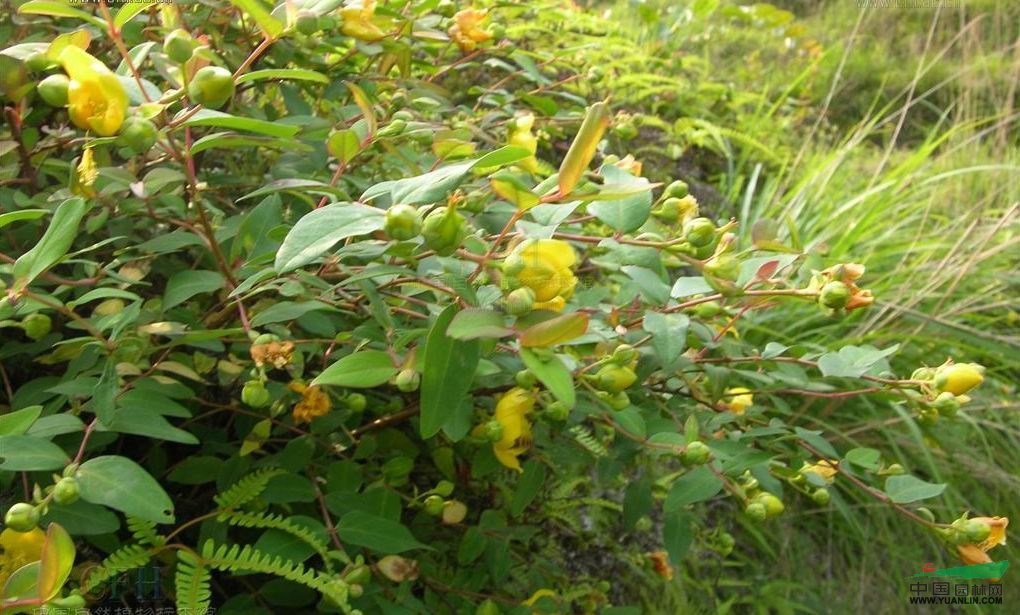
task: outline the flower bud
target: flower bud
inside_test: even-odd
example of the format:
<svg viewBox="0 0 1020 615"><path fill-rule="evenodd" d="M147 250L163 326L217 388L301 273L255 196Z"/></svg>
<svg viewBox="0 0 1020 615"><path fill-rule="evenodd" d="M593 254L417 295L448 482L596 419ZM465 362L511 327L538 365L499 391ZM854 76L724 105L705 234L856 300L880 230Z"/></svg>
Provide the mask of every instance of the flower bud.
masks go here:
<svg viewBox="0 0 1020 615"><path fill-rule="evenodd" d="M615 411L621 411L627 408L631 405L630 399L626 392L620 391L611 395L607 400L607 402L611 409Z"/></svg>
<svg viewBox="0 0 1020 615"><path fill-rule="evenodd" d="M394 383L399 390L406 393L412 392L417 390L420 384L420 375L415 369L402 369L395 377Z"/></svg>
<svg viewBox="0 0 1020 615"><path fill-rule="evenodd" d="M376 566L380 573L388 579L395 582L401 582L418 579L419 570L417 561L409 559L396 555L387 555L378 561Z"/></svg>
<svg viewBox="0 0 1020 615"><path fill-rule="evenodd" d="M679 221L682 213L682 202L680 198L668 197L652 211L653 215L667 222L673 223Z"/></svg>
<svg viewBox="0 0 1020 615"><path fill-rule="evenodd" d="M406 120L397 118L390 121L390 122L376 133L376 136L384 138L393 137L400 135L406 130L407 126Z"/></svg>
<svg viewBox="0 0 1020 615"><path fill-rule="evenodd" d="M180 29L175 29L167 34L163 43L163 50L172 61L179 63L185 63L190 59L197 44L187 31Z"/></svg>
<svg viewBox="0 0 1020 615"><path fill-rule="evenodd" d="M68 105L68 96L69 80L67 76L62 74L54 74L45 78L37 84L36 89L41 99L50 106L58 108Z"/></svg>
<svg viewBox="0 0 1020 615"><path fill-rule="evenodd" d="M905 470L902 465L897 463L892 463L884 470L883 474L888 475L900 475L905 473Z"/></svg>
<svg viewBox="0 0 1020 615"><path fill-rule="evenodd" d="M687 242L696 247L702 247L711 244L715 239L716 227L709 218L699 217L687 221L684 225L684 237Z"/></svg>
<svg viewBox="0 0 1020 615"><path fill-rule="evenodd" d="M937 390L946 391L958 396L965 394L982 383L984 379L983 375L984 367L971 363L954 363L940 367L937 371L934 383Z"/></svg>
<svg viewBox="0 0 1020 615"><path fill-rule="evenodd" d="M783 514L785 507L781 499L771 493L763 492L756 496L755 500L760 503L765 507L767 513L767 517L771 518Z"/></svg>
<svg viewBox="0 0 1020 615"><path fill-rule="evenodd" d="M523 389L530 389L536 386L537 382L536 376L529 370L521 370L515 373L515 382L517 386Z"/></svg>
<svg viewBox="0 0 1020 615"><path fill-rule="evenodd" d="M682 199L688 195L689 191L689 187L687 183L681 180L675 180L666 188L665 193L667 197Z"/></svg>
<svg viewBox="0 0 1020 615"><path fill-rule="evenodd" d="M738 259L728 254L721 254L704 265L704 273L715 278L723 280L734 281L738 278L740 267L740 263ZM711 284L711 277L708 282Z"/></svg>
<svg viewBox="0 0 1020 615"><path fill-rule="evenodd" d="M621 344L615 348L610 359L611 362L617 365L624 366L629 366L638 356L638 351L632 346L628 344Z"/></svg>
<svg viewBox="0 0 1020 615"><path fill-rule="evenodd" d="M438 207L425 218L422 231L427 247L440 256L448 256L454 253L459 247L468 233L466 219L451 207Z"/></svg>
<svg viewBox="0 0 1020 615"><path fill-rule="evenodd" d="M128 148L137 154L145 153L155 145L158 137L158 130L153 122L144 118L135 116L129 118L124 122L118 135L118 144Z"/></svg>
<svg viewBox="0 0 1020 615"><path fill-rule="evenodd" d="M30 503L21 502L11 506L5 514L4 523L7 527L17 532L30 532L38 526L40 516L37 508Z"/></svg>
<svg viewBox="0 0 1020 615"><path fill-rule="evenodd" d="M844 283L840 281L832 281L825 284L820 291L818 301L823 307L835 310L839 310L845 308L849 302L851 293L848 286Z"/></svg>
<svg viewBox="0 0 1020 615"><path fill-rule="evenodd" d="M570 409L562 402L558 401L554 401L547 406L545 410L547 416L551 419L557 421L564 421L569 417Z"/></svg>
<svg viewBox="0 0 1020 615"><path fill-rule="evenodd" d="M932 380L935 376L935 369L928 367L920 367L913 372L911 376L911 380L923 381Z"/></svg>
<svg viewBox="0 0 1020 615"><path fill-rule="evenodd" d="M80 492L78 482L74 477L66 477L60 479L54 486L52 494L54 500L57 504L66 505L71 504L78 500Z"/></svg>
<svg viewBox="0 0 1020 615"><path fill-rule="evenodd" d="M945 391L937 396L935 400L931 403L932 407L942 416L949 418L955 417L961 405L959 398L951 392Z"/></svg>
<svg viewBox="0 0 1020 615"><path fill-rule="evenodd" d="M258 379L253 379L246 382L242 389L241 398L243 403L253 408L259 408L265 406L270 400L270 396L269 392L265 387L262 381Z"/></svg>
<svg viewBox="0 0 1020 615"><path fill-rule="evenodd" d="M429 495L424 501L423 508L427 514L434 516L438 516L442 514L445 502L444 498L438 495Z"/></svg>
<svg viewBox="0 0 1020 615"><path fill-rule="evenodd" d="M386 212L384 231L390 238L400 241L406 241L412 239L421 233L423 222L420 212L414 206L403 204L392 205Z"/></svg>
<svg viewBox="0 0 1020 615"><path fill-rule="evenodd" d="M711 455L711 451L707 445L700 441L693 441L688 443L681 455L681 461L687 465L702 465L708 462Z"/></svg>
<svg viewBox="0 0 1020 615"><path fill-rule="evenodd" d="M762 502L754 501L747 505L744 511L747 516L752 520L756 522L764 521L768 516L768 512L766 507Z"/></svg>
<svg viewBox="0 0 1020 615"><path fill-rule="evenodd" d="M508 294L505 299L506 311L510 314L516 316L521 316L529 313L533 310L535 302L535 293L529 287L520 287Z"/></svg>
<svg viewBox="0 0 1020 615"><path fill-rule="evenodd" d="M223 106L234 94L235 86L232 74L227 70L218 66L205 66L197 71L188 84L187 91L189 99L194 103L212 109L217 109Z"/></svg>
<svg viewBox="0 0 1020 615"><path fill-rule="evenodd" d="M49 334L52 329L52 323L51 319L48 315L36 312L27 316L21 321L21 325L27 337L35 341L37 341Z"/></svg>
<svg viewBox="0 0 1020 615"><path fill-rule="evenodd" d="M371 570L361 562L345 570L342 574L342 580L349 584L363 585L371 579Z"/></svg>
<svg viewBox="0 0 1020 615"><path fill-rule="evenodd" d="M969 520L964 527L964 532L969 543L974 544L978 544L983 542L988 539L991 533L991 526L978 520Z"/></svg>
<svg viewBox="0 0 1020 615"><path fill-rule="evenodd" d="M313 35L319 31L319 21L318 17L314 12L307 10L300 10L297 14L295 22L295 29L300 33L307 36Z"/></svg>
<svg viewBox="0 0 1020 615"><path fill-rule="evenodd" d="M594 376L595 386L602 391L613 393L623 391L633 385L637 378L635 372L627 367L622 367L615 365L605 365Z"/></svg>
<svg viewBox="0 0 1020 615"><path fill-rule="evenodd" d="M482 434L485 439L494 443L501 441L503 434L503 426L498 420L491 420L483 426Z"/></svg>

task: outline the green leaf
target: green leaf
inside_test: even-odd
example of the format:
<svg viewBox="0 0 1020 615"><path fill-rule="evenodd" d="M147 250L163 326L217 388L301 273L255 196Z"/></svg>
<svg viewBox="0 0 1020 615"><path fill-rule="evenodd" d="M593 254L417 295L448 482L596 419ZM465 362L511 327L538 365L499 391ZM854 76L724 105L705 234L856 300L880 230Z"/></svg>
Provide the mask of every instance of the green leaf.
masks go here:
<svg viewBox="0 0 1020 615"><path fill-rule="evenodd" d="M327 149L330 154L345 164L351 161L360 151L361 147L360 140L356 132L352 129L340 129L332 133L327 140Z"/></svg>
<svg viewBox="0 0 1020 615"><path fill-rule="evenodd" d="M824 354L818 359L818 367L824 376L857 378L877 368L888 369L888 365L885 358L897 351L899 347L898 343L884 350L880 350L871 346L845 346L838 351Z"/></svg>
<svg viewBox="0 0 1020 615"><path fill-rule="evenodd" d="M65 201L59 205L44 235L34 247L20 256L14 264L13 271L15 278L13 289L16 292L25 288L39 275L55 264L66 255L78 233L78 227L89 206L82 198L73 198Z"/></svg>
<svg viewBox="0 0 1020 615"><path fill-rule="evenodd" d="M282 32L284 28L284 24L272 16L259 0L229 0L229 2L241 10L253 19L268 38L273 39L277 38Z"/></svg>
<svg viewBox="0 0 1020 615"><path fill-rule="evenodd" d="M722 490L724 482L706 466L700 466L685 473L674 482L668 494L663 506L664 511L671 512L687 505L703 501L712 498Z"/></svg>
<svg viewBox="0 0 1020 615"><path fill-rule="evenodd" d="M676 280L670 292L671 297L678 299L701 294L711 294L715 292L714 290L702 276L695 277L681 277Z"/></svg>
<svg viewBox="0 0 1020 615"><path fill-rule="evenodd" d="M321 310L333 310L332 306L314 300L296 302L286 301L273 304L256 315L251 322L252 327L260 327L269 324L284 322L289 323L308 313Z"/></svg>
<svg viewBox="0 0 1020 615"><path fill-rule="evenodd" d="M642 328L652 336L651 344L663 368L670 369L677 363L685 348L689 317L683 314L663 314L650 310L645 312Z"/></svg>
<svg viewBox="0 0 1020 615"><path fill-rule="evenodd" d="M135 16L153 6L150 2L130 2L123 5L117 12L114 18L114 24L117 29L121 28L131 20Z"/></svg>
<svg viewBox="0 0 1020 615"><path fill-rule="evenodd" d="M943 493L947 486L943 483L936 484L927 482L910 475L896 475L888 478L885 483L885 491L893 503L904 504L937 496Z"/></svg>
<svg viewBox="0 0 1020 615"><path fill-rule="evenodd" d="M366 234L382 229L385 223L385 215L382 210L366 205L342 202L333 204L314 210L302 217L288 233L276 256L275 267L278 273L284 273L312 262L330 249L338 242L349 237Z"/></svg>
<svg viewBox="0 0 1020 615"><path fill-rule="evenodd" d="M413 535L407 527L398 522L364 512L355 510L343 515L337 524L337 531L342 542L367 548L373 551L385 554L395 554L414 549L428 547L416 540Z"/></svg>
<svg viewBox="0 0 1020 615"><path fill-rule="evenodd" d="M100 504L138 518L158 523L174 523L173 503L161 486L146 470L130 459L120 456L100 456L83 462L76 475L80 488L82 500L96 504Z"/></svg>
<svg viewBox="0 0 1020 615"><path fill-rule="evenodd" d="M620 268L626 275L632 279L641 293L643 299L650 305L663 305L667 303L670 297L670 287L662 279L659 274L650 269L634 265L625 265Z"/></svg>
<svg viewBox="0 0 1020 615"><path fill-rule="evenodd" d="M607 185L639 191L622 198L607 200L596 200L587 205L588 212L594 215L600 220L620 232L631 232L641 227L648 218L652 207L652 199L651 186L647 179L634 176L624 170L612 165L604 165L600 172L605 179Z"/></svg>
<svg viewBox="0 0 1020 615"><path fill-rule="evenodd" d="M330 82L327 76L312 70L304 69L264 69L250 72L242 75L235 80L235 84L240 85L245 83L268 79L277 79L300 80L311 81L325 84Z"/></svg>
<svg viewBox="0 0 1020 615"><path fill-rule="evenodd" d="M862 447L849 450L845 455L845 459L850 463L859 467L871 470L878 469L880 465L881 452L875 449Z"/></svg>
<svg viewBox="0 0 1020 615"><path fill-rule="evenodd" d="M27 209L0 214L0 228L14 222L24 220L32 220L40 218L50 213L48 210L40 209Z"/></svg>
<svg viewBox="0 0 1020 615"><path fill-rule="evenodd" d="M349 355L340 359L325 369L312 381L312 385L331 385L356 388L369 388L381 385L386 382L398 372L397 368L393 364L392 360L386 352L377 350L364 350Z"/></svg>
<svg viewBox="0 0 1020 615"><path fill-rule="evenodd" d="M451 337L462 340L481 338L500 338L511 334L512 330L505 325L503 314L492 310L476 308L470 308L458 312L447 329L447 334Z"/></svg>
<svg viewBox="0 0 1020 615"><path fill-rule="evenodd" d="M425 348L422 358L423 367L420 391L421 412L419 425L421 438L433 437L454 414L470 389L480 357L480 344L478 340L458 340L449 336L446 331L457 313L457 305L450 305L439 314L426 339Z"/></svg>
<svg viewBox="0 0 1020 615"><path fill-rule="evenodd" d="M214 127L245 131L280 138L294 137L300 130L300 126L277 123L253 118L236 116L221 112L203 108L180 125L187 127Z"/></svg>
<svg viewBox="0 0 1020 615"><path fill-rule="evenodd" d="M546 474L546 466L537 460L530 460L523 464L523 473L522 473L510 504L510 514L517 518L537 496L545 480Z"/></svg>
<svg viewBox="0 0 1020 615"><path fill-rule="evenodd" d="M42 405L34 405L12 412L0 416L0 436L19 435L26 433L40 415L43 409Z"/></svg>
<svg viewBox="0 0 1020 615"><path fill-rule="evenodd" d="M209 149L219 148L224 149L254 148L261 147L276 149L285 149L295 151L309 151L311 148L291 138L278 138L243 135L230 132L217 132L203 137L195 141L190 151L193 155Z"/></svg>
<svg viewBox="0 0 1020 615"><path fill-rule="evenodd" d="M225 278L220 272L201 270L185 270L173 274L168 280L164 294L163 303L163 311L168 310L183 303L196 295L223 289L225 285Z"/></svg>
<svg viewBox="0 0 1020 615"><path fill-rule="evenodd" d="M559 358L553 355L543 359L533 351L522 347L520 354L522 361L554 396L569 408L573 408L576 400L573 379L571 373Z"/></svg>
<svg viewBox="0 0 1020 615"><path fill-rule="evenodd" d="M650 513L653 505L652 488L651 482L646 476L638 480L630 482L627 486L624 493L622 523L627 530L632 529L640 518Z"/></svg>
<svg viewBox="0 0 1020 615"><path fill-rule="evenodd" d="M795 432L801 439L827 457L833 459L837 459L840 457L838 453L826 439L820 435L821 431L811 431L800 427L796 427Z"/></svg>
<svg viewBox="0 0 1020 615"><path fill-rule="evenodd" d="M160 414L149 408L134 407L124 409L116 413L108 426L102 420L97 426L97 431L108 431L146 436L152 438L188 444L199 444L198 439L193 435L172 425Z"/></svg>
<svg viewBox="0 0 1020 615"><path fill-rule="evenodd" d="M48 440L28 435L5 435L0 437L0 470L17 471L31 471L54 470L62 468L70 462L70 458L64 450Z"/></svg>
<svg viewBox="0 0 1020 615"><path fill-rule="evenodd" d="M693 540L692 524L691 515L680 511L665 515L662 532L663 536L663 544L668 552L670 561L675 565L679 565L686 556L689 550Z"/></svg>
<svg viewBox="0 0 1020 615"><path fill-rule="evenodd" d="M24 14L34 14L73 18L82 20L98 28L101 32L105 32L107 25L105 21L97 17L79 9L74 8L62 2L46 0L31 0L18 7L18 12Z"/></svg>
<svg viewBox="0 0 1020 615"><path fill-rule="evenodd" d="M51 523L46 529L46 538L40 556L40 567L37 585L39 597L45 601L49 601L58 594L69 576L74 563L76 552L74 543L67 531L59 523Z"/></svg>

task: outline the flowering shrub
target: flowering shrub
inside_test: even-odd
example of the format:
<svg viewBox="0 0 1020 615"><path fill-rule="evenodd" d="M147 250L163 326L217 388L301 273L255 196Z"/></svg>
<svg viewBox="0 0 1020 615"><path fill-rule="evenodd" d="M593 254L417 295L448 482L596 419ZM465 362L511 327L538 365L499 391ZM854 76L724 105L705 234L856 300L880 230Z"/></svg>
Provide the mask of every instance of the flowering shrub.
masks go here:
<svg viewBox="0 0 1020 615"><path fill-rule="evenodd" d="M3 611L99 604L116 575L156 562L174 570L167 591L180 609L377 612L594 612L606 606L640 606L640 599L610 584L623 573L666 584L693 547L728 556L736 546L730 523L766 524L793 508L841 506L840 490L860 490L938 537L967 564L991 561L987 552L1006 541L1005 517L938 519L921 504L946 488L913 476L887 452L835 443L800 424L797 402L868 395L909 408L922 424L953 417L983 379L981 366L952 360L905 375L892 373L886 360L897 349L850 345L827 352L772 343L756 348L740 335L759 312L805 301L835 319L874 303L864 264L831 262L815 270L795 236L761 224L742 242L735 221L706 212L681 177L663 186L642 177L642 163L604 138L615 117L609 101L583 100L538 69L531 52L504 36L500 6L489 11L442 2L298 0L271 8L255 0L233 0L231 10L200 5L65 5L27 1L16 17L24 33L2 53L7 117L0 197L4 412L0 417L0 476L9 498L3 534ZM615 569L570 565L570 544L589 532L629 537ZM248 574L277 576L261 587Z"/></svg>

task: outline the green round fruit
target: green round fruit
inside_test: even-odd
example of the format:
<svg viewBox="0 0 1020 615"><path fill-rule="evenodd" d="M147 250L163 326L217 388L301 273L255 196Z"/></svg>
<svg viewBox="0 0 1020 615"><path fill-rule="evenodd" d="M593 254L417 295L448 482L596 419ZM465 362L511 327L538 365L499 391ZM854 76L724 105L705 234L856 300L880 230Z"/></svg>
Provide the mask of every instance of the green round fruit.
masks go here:
<svg viewBox="0 0 1020 615"><path fill-rule="evenodd" d="M33 340L37 341L49 334L52 329L52 320L48 315L40 313L34 313L25 317L21 322L21 326L28 337Z"/></svg>
<svg viewBox="0 0 1020 615"><path fill-rule="evenodd" d="M118 144L128 148L137 154L145 153L156 143L158 135L158 130L153 122L147 119L135 116L127 119L123 124L118 137Z"/></svg>
<svg viewBox="0 0 1020 615"><path fill-rule="evenodd" d="M770 493L765 492L760 494L755 499L764 506L767 512L769 518L777 516L783 513L785 509L785 507L781 499Z"/></svg>
<svg viewBox="0 0 1020 615"><path fill-rule="evenodd" d="M445 502L444 498L438 495L430 495L424 500L423 507L426 513L433 516L438 516L442 514Z"/></svg>
<svg viewBox="0 0 1020 615"><path fill-rule="evenodd" d="M242 390L241 399L247 405L253 408L259 408L265 406L270 400L270 396L269 392L265 387L262 381L257 379L253 379L246 382Z"/></svg>
<svg viewBox="0 0 1020 615"><path fill-rule="evenodd" d="M163 50L172 61L179 63L187 62L192 56L197 43L194 40L188 32L182 29L175 29L167 34L163 43Z"/></svg>
<svg viewBox="0 0 1020 615"><path fill-rule="evenodd" d="M319 17L314 13L307 10L302 10L297 13L295 25L296 30L300 33L307 36L312 35L319 31Z"/></svg>
<svg viewBox="0 0 1020 615"><path fill-rule="evenodd" d="M631 406L631 402L630 399L626 392L620 391L613 394L607 401L608 404L613 411L621 411Z"/></svg>
<svg viewBox="0 0 1020 615"><path fill-rule="evenodd" d="M347 406L353 414L358 414L364 411L367 406L367 399L362 393L349 393L344 399Z"/></svg>
<svg viewBox="0 0 1020 615"><path fill-rule="evenodd" d="M715 239L716 226L708 218L698 217L690 220L684 224L684 237L688 243L699 248L711 244Z"/></svg>
<svg viewBox="0 0 1020 615"><path fill-rule="evenodd" d="M55 66L56 63L44 52L41 51L30 54L24 61L25 64L30 71L37 72L43 72ZM62 105L53 105L57 107Z"/></svg>
<svg viewBox="0 0 1020 615"><path fill-rule="evenodd" d="M528 314L534 309L535 299L535 293L529 287L522 287L512 291L506 296L504 301L507 313L516 316L520 316Z"/></svg>
<svg viewBox="0 0 1020 615"><path fill-rule="evenodd" d="M415 238L421 233L423 222L420 212L414 206L403 204L397 204L388 209L385 216L384 232L391 238L398 241L406 241Z"/></svg>
<svg viewBox="0 0 1020 615"><path fill-rule="evenodd" d="M973 520L969 520L964 527L964 532L968 540L972 544L978 544L984 542L989 536L991 532L991 528L988 524Z"/></svg>
<svg viewBox="0 0 1020 615"><path fill-rule="evenodd" d="M516 372L515 377L515 382L517 386L523 389L530 389L536 386L537 382L537 379L534 373L526 369Z"/></svg>
<svg viewBox="0 0 1020 615"><path fill-rule="evenodd" d="M189 100L194 103L212 109L217 109L223 106L233 96L235 87L232 75L228 70L217 66L206 66L197 71L188 84L187 91Z"/></svg>
<svg viewBox="0 0 1020 615"><path fill-rule="evenodd" d="M621 344L615 348L611 357L610 360L613 364L624 366L629 365L638 357L638 350L629 344Z"/></svg>
<svg viewBox="0 0 1020 615"><path fill-rule="evenodd" d="M624 121L616 124L612 129L615 135L616 135L623 140L631 140L638 136L639 131L633 121Z"/></svg>
<svg viewBox="0 0 1020 615"><path fill-rule="evenodd" d="M723 254L706 263L704 267L704 273L708 274L711 276L725 280L735 281L738 277L740 268L740 261L734 257L727 254Z"/></svg>
<svg viewBox="0 0 1020 615"><path fill-rule="evenodd" d="M831 498L831 494L827 489L823 488L818 488L810 495L813 501L820 506L824 506L830 503Z"/></svg>
<svg viewBox="0 0 1020 615"><path fill-rule="evenodd" d="M5 514L4 524L11 529L17 532L27 532L31 531L37 527L39 522L40 516L37 508L29 503L22 502L12 505Z"/></svg>
<svg viewBox="0 0 1020 615"><path fill-rule="evenodd" d="M68 102L68 94L69 80L67 76L62 74L54 74L45 78L37 84L37 91L40 97L46 104L57 108L66 106Z"/></svg>
<svg viewBox="0 0 1020 615"><path fill-rule="evenodd" d="M427 247L440 256L448 256L454 253L459 247L468 233L466 219L454 209L443 206L435 209L424 220L422 231Z"/></svg>
<svg viewBox="0 0 1020 615"><path fill-rule="evenodd" d="M570 409L563 402L555 401L546 406L546 415L551 419L557 421L564 421L569 417Z"/></svg>
<svg viewBox="0 0 1020 615"><path fill-rule="evenodd" d="M420 383L420 375L415 369L402 369L396 376L394 383L401 392L409 393L418 390Z"/></svg>
<svg viewBox="0 0 1020 615"><path fill-rule="evenodd" d="M54 500L57 504L66 505L71 504L78 500L80 493L78 482L74 477L66 477L59 480L54 486L52 494Z"/></svg>
<svg viewBox="0 0 1020 615"><path fill-rule="evenodd" d="M838 281L830 281L823 286L819 295L819 303L823 306L830 309L843 309L848 303L850 299L850 291L848 287L845 283Z"/></svg>

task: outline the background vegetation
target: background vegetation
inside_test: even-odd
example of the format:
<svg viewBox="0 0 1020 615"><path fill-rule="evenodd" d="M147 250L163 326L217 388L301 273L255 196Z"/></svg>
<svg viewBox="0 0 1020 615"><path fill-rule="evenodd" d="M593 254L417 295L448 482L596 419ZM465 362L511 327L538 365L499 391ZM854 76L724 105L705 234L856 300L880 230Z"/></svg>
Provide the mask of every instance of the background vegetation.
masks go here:
<svg viewBox="0 0 1020 615"><path fill-rule="evenodd" d="M460 434L419 438L417 383L396 382L449 299L424 285L435 279L469 297L474 263L465 255L414 269L404 284L385 285L418 265L416 245L390 246L378 226L349 236L335 260L306 260L283 276L277 254L299 219L326 200L353 201L380 184L514 145L514 117L536 115L536 181L556 173L573 140L586 105L607 99L613 118L592 168L630 153L659 198L673 179L685 180L704 214L721 225L736 218L735 240L746 248L765 235L801 254L793 282L836 263L863 262L875 304L834 319L812 302L791 300L739 314L738 336L691 333L690 344L733 358L780 344L797 356L818 357L849 345L898 349L869 371L906 378L918 367L952 359L983 364L986 381L954 419L920 422L916 403L891 395L757 395L758 389L783 389L779 365L711 373L660 407L631 389L648 434L685 425L721 456L711 431L736 429L684 397L707 393L725 411L727 385L753 386L762 419L821 432L841 457L855 448L881 450L883 472L893 463L946 491L921 503L942 523L968 512L1020 519L1020 423L1015 387L1020 371L1020 146L1016 91L1020 76L1020 7L993 0L962 1L942 8L860 7L852 1L534 2L482 3L493 38L460 48L447 40L457 6L447 2L379 2L374 18L388 31L412 20L418 35L368 40L347 28L357 16L328 1L294 5L319 17L307 35L290 26L261 49L265 25L251 15L253 3L179 5L125 16L115 37L108 31L117 7L79 7L88 16L8 5L0 29L9 44L46 43L84 27L94 33L90 51L114 70L128 48L165 108L150 114L160 131L157 147L138 153L113 138L94 147L98 177L91 192L80 184L84 133L20 86L55 71L29 68L27 53L5 53L5 112L0 145L0 214L46 210L77 194L93 202L65 256L39 271L25 299L0 306L3 417L40 405L27 435L52 440L62 452L57 465L13 464L1 449L2 510L51 485L67 461L119 456L136 460L174 503L175 525L144 517L152 508L87 497L70 506L51 505L43 519L65 526L79 548L66 590L103 588L102 568L112 578L151 559L166 572L166 592L233 613L335 610L339 601L367 612L509 612L542 589L532 607L553 612L805 612L908 611L905 579L924 563L957 564L938 536L840 476L831 489L831 504L818 506L786 485L784 514L763 524L750 520L733 497L711 494L678 523L660 504L686 466L669 456L650 455L629 438L639 421L582 398L566 424L552 419L547 398L522 477L501 468L470 426L483 425L523 364L501 346L490 352ZM301 68L326 77L281 73L239 83L225 112L263 125L189 122L189 104L167 96L183 84L163 38L180 25L232 72ZM326 387L334 411L307 424L290 415L307 383L354 347L384 349L401 360L379 383ZM652 304L615 249L590 254L575 301L608 323L632 298L638 312ZM467 179L461 193L474 232L463 251L490 256L514 205L482 176ZM47 220L25 217L0 229L0 281L17 288L17 259L42 237ZM605 326L561 352L582 362L612 353L612 343L640 341ZM96 429L103 402L120 409L125 393L161 419ZM765 430L751 443L794 471L815 457ZM254 345L290 343L285 370L256 370ZM429 494L466 506L467 517L443 524L424 507ZM245 544L295 565L200 549L208 541ZM827 394L861 385L815 374L794 388ZM241 392L264 372L269 401L253 405ZM634 238L600 220L570 232ZM699 274L667 261L660 284ZM1005 605L1020 601L1012 573L1003 580ZM39 336L25 322L44 313L53 325ZM358 511L398 526L357 527ZM162 547L179 541L201 555L194 560ZM1014 560L1015 546L1006 544L992 558ZM647 345L638 374L652 378ZM867 483L881 489L882 474L861 472Z"/></svg>

